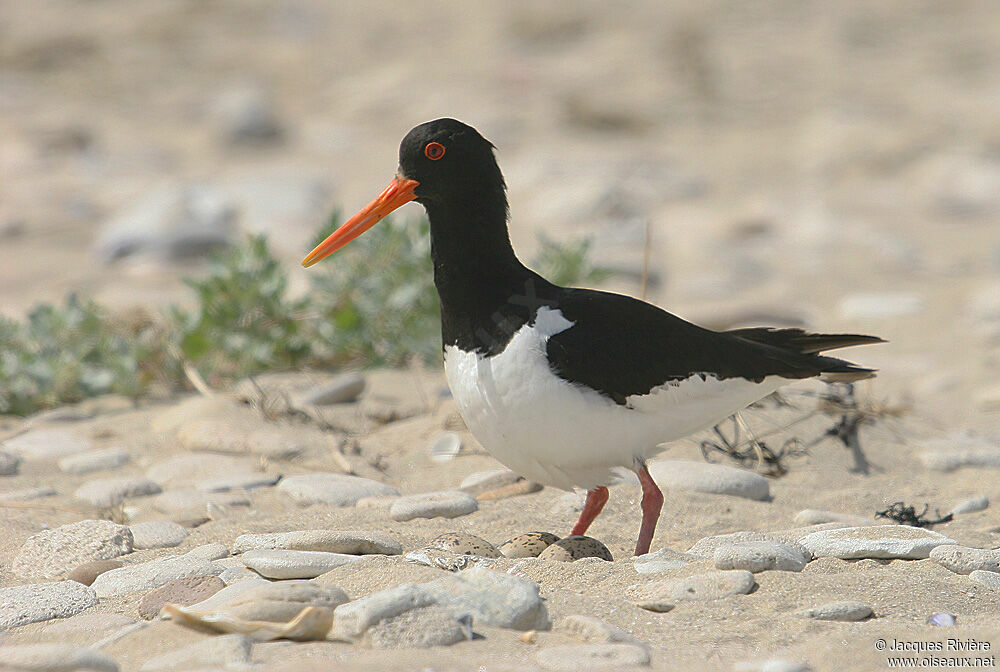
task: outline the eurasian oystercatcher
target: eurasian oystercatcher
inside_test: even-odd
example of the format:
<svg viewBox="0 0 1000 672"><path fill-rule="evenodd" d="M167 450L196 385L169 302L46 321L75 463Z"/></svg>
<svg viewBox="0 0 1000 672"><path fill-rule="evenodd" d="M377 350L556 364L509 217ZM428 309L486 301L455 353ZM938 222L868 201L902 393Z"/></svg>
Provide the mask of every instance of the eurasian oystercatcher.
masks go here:
<svg viewBox="0 0 1000 672"><path fill-rule="evenodd" d="M606 503L615 467L635 469L642 487L642 521L635 554L648 553L664 497L647 470L646 459L660 452L661 444L712 426L791 381L819 376L845 383L873 376L873 370L818 353L826 350L883 341L877 337L849 334L811 334L799 329L750 328L721 332L704 329L635 298L606 292L556 286L522 265L508 240L506 184L494 155L494 146L472 127L452 119L441 119L415 126L401 142L397 176L377 198L315 248L302 262L312 266L366 231L393 210L413 199L424 206L429 217L434 280L440 298L445 372L458 409L471 432L497 460L529 479L567 490L579 487L588 490L585 506L571 534L583 535Z"/></svg>

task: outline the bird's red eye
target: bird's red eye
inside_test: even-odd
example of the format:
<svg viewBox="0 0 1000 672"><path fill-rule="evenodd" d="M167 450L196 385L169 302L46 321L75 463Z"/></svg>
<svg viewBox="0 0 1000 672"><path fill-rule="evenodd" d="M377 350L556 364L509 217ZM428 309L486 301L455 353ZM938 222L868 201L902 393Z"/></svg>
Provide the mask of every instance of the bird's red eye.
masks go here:
<svg viewBox="0 0 1000 672"><path fill-rule="evenodd" d="M445 147L441 144L437 142L430 142L425 146L424 153L427 158L434 161L441 159L445 153Z"/></svg>

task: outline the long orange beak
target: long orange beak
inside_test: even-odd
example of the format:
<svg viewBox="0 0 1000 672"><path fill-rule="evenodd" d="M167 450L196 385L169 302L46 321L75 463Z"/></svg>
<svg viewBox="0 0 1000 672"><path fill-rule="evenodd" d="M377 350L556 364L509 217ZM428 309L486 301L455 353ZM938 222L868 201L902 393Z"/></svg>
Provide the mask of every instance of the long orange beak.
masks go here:
<svg viewBox="0 0 1000 672"><path fill-rule="evenodd" d="M344 246L369 229L391 212L416 198L414 190L419 185L418 181L401 177L397 175L385 190L367 206L346 222L308 254L302 262L303 266L308 267L318 262Z"/></svg>

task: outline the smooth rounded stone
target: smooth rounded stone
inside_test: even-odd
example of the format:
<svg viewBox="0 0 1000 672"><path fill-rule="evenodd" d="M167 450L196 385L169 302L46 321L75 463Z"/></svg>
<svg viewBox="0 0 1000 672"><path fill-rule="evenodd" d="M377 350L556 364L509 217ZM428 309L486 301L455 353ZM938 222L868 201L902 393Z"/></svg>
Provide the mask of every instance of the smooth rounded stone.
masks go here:
<svg viewBox="0 0 1000 672"><path fill-rule="evenodd" d="M388 510L391 506L400 496L396 496L389 495L387 496L379 496L363 497L356 502L355 507L360 510L371 509L384 509Z"/></svg>
<svg viewBox="0 0 1000 672"><path fill-rule="evenodd" d="M544 486L536 482L523 479L512 484L498 488L482 492L476 496L477 501L481 502L488 501L496 501L512 497L538 492L542 490Z"/></svg>
<svg viewBox="0 0 1000 672"><path fill-rule="evenodd" d="M969 573L969 579L975 582L995 590L1000 591L1000 574L995 572L980 570L975 570Z"/></svg>
<svg viewBox="0 0 1000 672"><path fill-rule="evenodd" d="M583 615L570 615L558 622L557 629L579 640L589 643L630 643L643 645L634 636L622 629L597 618Z"/></svg>
<svg viewBox="0 0 1000 672"><path fill-rule="evenodd" d="M813 672L813 668L807 664L780 658L773 658L755 662L742 661L735 664L732 672Z"/></svg>
<svg viewBox="0 0 1000 672"><path fill-rule="evenodd" d="M841 621L861 621L871 617L873 613L871 606L855 601L839 601L804 610L799 614L803 617L820 620Z"/></svg>
<svg viewBox="0 0 1000 672"><path fill-rule="evenodd" d="M0 647L0 658L3 662L3 671L8 672L118 672L119 668L116 662L104 653L93 649L55 643L36 644Z"/></svg>
<svg viewBox="0 0 1000 672"><path fill-rule="evenodd" d="M504 468L492 470L472 473L463 479L460 484L458 489L474 496L486 491L510 485L522 479L520 475L510 469Z"/></svg>
<svg viewBox="0 0 1000 672"><path fill-rule="evenodd" d="M241 558L246 567L255 571L266 578L275 579L311 579L339 566L358 560L362 556L315 551L278 550L253 550L242 553Z"/></svg>
<svg viewBox="0 0 1000 672"><path fill-rule="evenodd" d="M972 548L958 545L944 545L933 548L930 552L929 558L936 563L957 574L969 574L974 571L979 570L991 572L1000 572L1000 550Z"/></svg>
<svg viewBox="0 0 1000 672"><path fill-rule="evenodd" d="M286 582L272 582L241 566L239 570L246 574L244 578L229 583L217 593L200 602L190 605L191 609L202 611L212 611L230 603L240 596L263 586L278 585ZM222 579L228 570L226 570L218 576Z"/></svg>
<svg viewBox="0 0 1000 672"><path fill-rule="evenodd" d="M500 544L497 549L504 558L520 558L537 557L549 546L559 540L558 536L550 533L535 531L514 536Z"/></svg>
<svg viewBox="0 0 1000 672"><path fill-rule="evenodd" d="M496 558L501 557L500 551L487 541L477 536L461 532L448 532L438 536L429 542L426 548L452 552L458 554L471 555L489 558Z"/></svg>
<svg viewBox="0 0 1000 672"><path fill-rule="evenodd" d="M518 630L548 630L551 625L544 601L539 594L539 585L531 580L501 572L493 571L477 565L459 573L449 575L421 586L433 598L433 602L449 610L456 618L469 613L475 623Z"/></svg>
<svg viewBox="0 0 1000 672"><path fill-rule="evenodd" d="M224 544L217 542L205 544L196 547L186 553L186 557L201 559L212 561L226 558L230 556L229 548Z"/></svg>
<svg viewBox="0 0 1000 672"><path fill-rule="evenodd" d="M284 134L269 95L260 86L247 84L228 88L217 94L210 107L210 113L218 125L222 139L231 144L237 145L254 146L279 141Z"/></svg>
<svg viewBox="0 0 1000 672"><path fill-rule="evenodd" d="M694 461L672 460L655 460L648 463L649 471L654 481L663 489L677 490L734 496L760 501L770 501L769 483L766 478L753 472L722 465Z"/></svg>
<svg viewBox="0 0 1000 672"><path fill-rule="evenodd" d="M162 486L174 488L190 486L204 479L217 477L221 478L233 474L253 473L257 468L260 461L248 456L221 455L206 453L192 453L179 455L156 462L146 469L146 477Z"/></svg>
<svg viewBox="0 0 1000 672"><path fill-rule="evenodd" d="M206 493L195 489L183 489L181 490L169 490L153 497L150 503L153 509L179 518L190 518L199 516L205 516L209 505L230 509L251 506L251 501L244 492L237 492Z"/></svg>
<svg viewBox="0 0 1000 672"><path fill-rule="evenodd" d="M638 603L639 607L652 611L660 612L669 611L678 603L684 601L703 601L720 599L731 596L750 593L756 584L752 573L746 570L726 570L696 574L685 578L661 581L647 585L643 589L644 596Z"/></svg>
<svg viewBox="0 0 1000 672"><path fill-rule="evenodd" d="M12 571L19 576L34 578L53 578L89 561L113 559L133 551L133 537L128 527L105 520L85 520L38 533L27 539L11 566Z"/></svg>
<svg viewBox="0 0 1000 672"><path fill-rule="evenodd" d="M445 432L434 438L429 447L429 456L432 462L444 462L452 460L460 453L462 445L461 437L457 434L452 432Z"/></svg>
<svg viewBox="0 0 1000 672"><path fill-rule="evenodd" d="M935 471L948 472L963 468L1000 469L1000 448L990 447L955 449L945 451L935 450L922 452L919 456L926 468Z"/></svg>
<svg viewBox="0 0 1000 672"><path fill-rule="evenodd" d="M226 595L221 591L208 600L192 605L192 609L206 610L213 609L249 621L262 621L282 623L292 620L305 608L310 606L333 610L349 602L347 594L338 587L328 584L320 584L305 580L292 580L271 583L263 580L259 583L244 581L228 586L223 591L232 591L232 596Z"/></svg>
<svg viewBox="0 0 1000 672"><path fill-rule="evenodd" d="M559 672L578 672L589 670L607 669L611 670L631 666L645 666L650 664L649 652L645 647L627 643L615 643L611 644L594 644L554 646L543 649L536 655L537 662L544 669Z"/></svg>
<svg viewBox="0 0 1000 672"><path fill-rule="evenodd" d="M772 541L789 545L807 555L809 554L808 550L796 541L807 534L823 530L840 529L847 527L844 523L825 523L820 525L768 532L761 532L745 530L702 538L688 549L687 553L706 558L712 558L719 547L739 543L755 541Z"/></svg>
<svg viewBox="0 0 1000 672"><path fill-rule="evenodd" d="M950 513L957 515L973 513L985 510L989 507L989 499L985 496L979 496L964 500L953 507Z"/></svg>
<svg viewBox="0 0 1000 672"><path fill-rule="evenodd" d="M902 525L879 525L872 526L845 528L819 531L803 536L798 542L816 557L835 557L843 559L875 558L928 559L931 550L938 546L958 543L944 535L930 530Z"/></svg>
<svg viewBox="0 0 1000 672"><path fill-rule="evenodd" d="M253 641L247 636L240 634L227 634L214 636L194 644L165 653L148 660L139 668L140 672L173 672L177 670L185 670L211 668L220 669L243 669L251 663L251 652Z"/></svg>
<svg viewBox="0 0 1000 672"><path fill-rule="evenodd" d="M335 376L323 383L301 393L296 398L296 405L310 405L321 406L346 403L351 403L357 400L363 392L366 386L365 378L358 372L347 372Z"/></svg>
<svg viewBox="0 0 1000 672"><path fill-rule="evenodd" d="M123 563L117 560L98 560L85 563L77 567L67 574L66 579L78 582L87 586L91 586L94 581L100 574L123 566Z"/></svg>
<svg viewBox="0 0 1000 672"><path fill-rule="evenodd" d="M83 636L89 637L96 633L107 633L116 632L136 623L136 619L123 614L99 613L92 613L84 612L68 618L49 622L45 626L45 632L46 638L52 641L62 641L71 637Z"/></svg>
<svg viewBox="0 0 1000 672"><path fill-rule="evenodd" d="M662 548L654 552L635 557L633 561L633 565L637 573L644 574L651 574L669 571L683 567L700 558L691 554L677 551L667 548Z"/></svg>
<svg viewBox="0 0 1000 672"><path fill-rule="evenodd" d="M242 455L251 454L276 459L291 459L301 454L307 446L308 441L301 430L266 424L260 419L251 415L248 419L250 424L244 424L243 419L247 416L242 413L231 413L224 417L212 417L194 420L183 424L177 431L177 439L187 450L228 453Z"/></svg>
<svg viewBox="0 0 1000 672"><path fill-rule="evenodd" d="M152 521L148 522L138 523L129 526L133 536L133 548L137 550L174 547L180 545L188 535L188 531L182 526L172 521Z"/></svg>
<svg viewBox="0 0 1000 672"><path fill-rule="evenodd" d="M9 476L17 474L21 460L19 457L11 452L0 451L0 476Z"/></svg>
<svg viewBox="0 0 1000 672"><path fill-rule="evenodd" d="M924 307L924 300L920 295L910 292L886 292L882 293L859 293L849 295L841 299L839 307L841 315L846 319L868 319L873 318L882 319L912 315L921 312Z"/></svg>
<svg viewBox="0 0 1000 672"><path fill-rule="evenodd" d="M607 561L613 561L611 553L603 543L593 538L579 535L563 538L551 544L538 555L538 559L568 562L575 561L583 558L594 557Z"/></svg>
<svg viewBox="0 0 1000 672"><path fill-rule="evenodd" d="M149 479L141 478L117 478L115 479L99 479L88 481L75 491L74 496L78 499L85 501L96 507L108 507L122 503L126 498L153 495L161 492L161 487Z"/></svg>
<svg viewBox="0 0 1000 672"><path fill-rule="evenodd" d="M317 551L356 555L378 554L387 555L398 555L402 553L402 545L387 533L371 531L305 530L280 533L248 534L241 535L234 541L233 553L237 554L252 550L282 549L286 550Z"/></svg>
<svg viewBox="0 0 1000 672"><path fill-rule="evenodd" d="M426 493L401 497L390 506L390 517L394 520L403 522L419 518L453 518L470 514L478 510L479 506L477 500L472 496L464 492L456 491L443 491Z"/></svg>
<svg viewBox="0 0 1000 672"><path fill-rule="evenodd" d="M257 472L253 473L237 474L202 480L195 484L196 489L207 493L222 492L237 490L252 490L276 485L281 478L281 474L269 474Z"/></svg>
<svg viewBox="0 0 1000 672"><path fill-rule="evenodd" d="M868 525L871 521L865 517L844 513L813 509L805 509L800 511L794 516L793 521L796 525L807 526L832 522L844 523L851 526L863 526Z"/></svg>
<svg viewBox="0 0 1000 672"><path fill-rule="evenodd" d="M98 596L102 598L122 596L140 592L147 592L176 579L192 576L207 575L218 575L223 568L203 559L181 555L166 557L130 565L103 573L97 577L92 586Z"/></svg>
<svg viewBox="0 0 1000 672"><path fill-rule="evenodd" d="M53 496L57 494L55 489L48 487L33 487L3 492L0 492L0 502L26 501Z"/></svg>
<svg viewBox="0 0 1000 672"><path fill-rule="evenodd" d="M314 473L284 478L278 486L278 491L294 500L298 505L323 504L334 506L353 506L362 497L393 495L400 495L399 490L390 485L362 477L333 473Z"/></svg>
<svg viewBox="0 0 1000 672"><path fill-rule="evenodd" d="M217 593L225 587L225 583L217 576L207 575L180 578L170 581L144 595L137 606L139 616L147 621L155 618L163 606L168 603L188 606L202 601Z"/></svg>
<svg viewBox="0 0 1000 672"><path fill-rule="evenodd" d="M436 606L428 606L407 611L396 616L382 620L365 631L362 643L374 649L428 648L434 646L447 646L467 639L467 629L446 609Z"/></svg>
<svg viewBox="0 0 1000 672"><path fill-rule="evenodd" d="M231 585L249 578L260 579L260 575L253 571L243 566L239 567L230 567L223 570L218 576L227 586Z"/></svg>
<svg viewBox="0 0 1000 672"><path fill-rule="evenodd" d="M93 589L75 581L60 581L56 582L13 586L0 589L0 630L17 626L59 618L67 618L97 604L98 598Z"/></svg>
<svg viewBox="0 0 1000 672"><path fill-rule="evenodd" d="M129 455L123 448L116 447L104 449L87 451L59 459L57 463L59 469L65 473L80 475L98 471L115 469L129 462Z"/></svg>
<svg viewBox="0 0 1000 672"><path fill-rule="evenodd" d="M5 451L10 452L26 460L54 459L87 451L92 449L92 445L87 441L66 430L48 429L40 429L26 432L6 440L0 445Z"/></svg>
<svg viewBox="0 0 1000 672"><path fill-rule="evenodd" d="M743 569L754 573L771 570L800 572L810 558L792 546L770 541L750 541L720 547L714 552L713 560L716 568L722 570Z"/></svg>

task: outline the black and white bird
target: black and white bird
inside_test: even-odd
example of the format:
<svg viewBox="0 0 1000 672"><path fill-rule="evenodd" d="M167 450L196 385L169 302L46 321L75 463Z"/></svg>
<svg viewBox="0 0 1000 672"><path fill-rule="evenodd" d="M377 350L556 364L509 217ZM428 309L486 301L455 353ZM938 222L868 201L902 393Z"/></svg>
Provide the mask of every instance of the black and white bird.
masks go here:
<svg viewBox="0 0 1000 672"><path fill-rule="evenodd" d="M720 332L700 328L648 303L616 293L556 286L521 264L509 241L507 189L491 143L471 127L454 119L440 119L415 126L401 142L397 176L377 198L315 248L302 262L306 267L316 263L366 231L393 210L413 199L424 206L429 217L434 280L440 298L445 372L457 406L471 433L497 460L528 479L563 489L583 488L588 491L585 507L571 534L583 534L605 504L615 468L635 469L642 487L642 522L635 553L648 553L664 498L646 468L646 460L660 451L659 445L712 426L791 381L819 376L846 382L873 376L873 370L818 353L827 350L882 341L877 337L848 334L811 334L798 329L751 328Z"/></svg>

